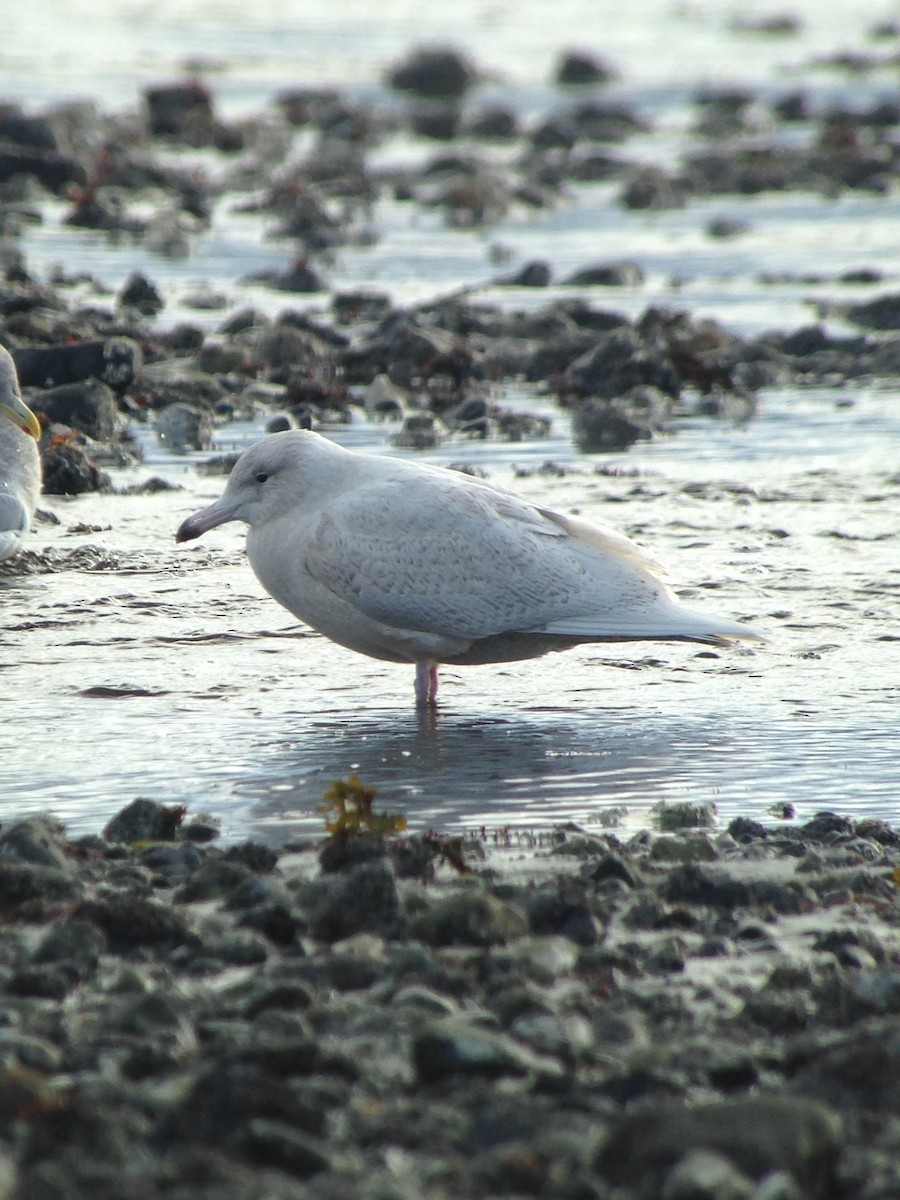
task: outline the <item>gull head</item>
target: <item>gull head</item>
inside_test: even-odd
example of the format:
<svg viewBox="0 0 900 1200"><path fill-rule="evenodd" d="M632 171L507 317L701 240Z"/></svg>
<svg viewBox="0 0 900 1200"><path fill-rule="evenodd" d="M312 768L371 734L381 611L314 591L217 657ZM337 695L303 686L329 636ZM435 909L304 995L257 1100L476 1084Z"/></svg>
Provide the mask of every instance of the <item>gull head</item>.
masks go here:
<svg viewBox="0 0 900 1200"><path fill-rule="evenodd" d="M318 435L307 431L295 430L268 436L245 451L234 466L222 495L218 500L188 517L177 530L176 542L184 542L198 537L215 527L231 521L241 521L252 527L259 526L305 504L320 491L328 476L328 449L338 449Z"/></svg>
<svg viewBox="0 0 900 1200"><path fill-rule="evenodd" d="M10 354L0 346L0 414L36 440L40 439L42 431L36 416L22 400L14 362Z"/></svg>

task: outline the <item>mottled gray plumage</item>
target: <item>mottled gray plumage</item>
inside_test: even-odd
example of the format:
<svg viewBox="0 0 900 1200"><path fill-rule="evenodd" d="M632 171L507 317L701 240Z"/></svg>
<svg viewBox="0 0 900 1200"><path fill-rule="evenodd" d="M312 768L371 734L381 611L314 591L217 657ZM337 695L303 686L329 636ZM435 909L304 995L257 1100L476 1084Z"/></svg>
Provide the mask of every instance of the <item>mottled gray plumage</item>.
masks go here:
<svg viewBox="0 0 900 1200"><path fill-rule="evenodd" d="M474 664L529 658L584 642L656 639L689 640L715 644L759 636L745 626L692 612L680 605L664 581L664 569L640 547L615 531L545 509L509 492L463 474L397 459L358 454L306 430L268 436L245 452L235 466L221 499L184 521L176 539L186 541L225 521L242 520L250 526L246 547L253 570L269 593L298 617L334 641L372 657L417 664L417 698L426 704L434 701L437 663Z"/></svg>

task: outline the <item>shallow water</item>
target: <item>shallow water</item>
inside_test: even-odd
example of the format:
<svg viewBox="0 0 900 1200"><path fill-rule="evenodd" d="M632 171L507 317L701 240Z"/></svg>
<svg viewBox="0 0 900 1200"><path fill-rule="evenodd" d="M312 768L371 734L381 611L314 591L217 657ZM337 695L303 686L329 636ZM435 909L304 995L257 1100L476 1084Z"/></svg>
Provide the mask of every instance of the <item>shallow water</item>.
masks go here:
<svg viewBox="0 0 900 1200"><path fill-rule="evenodd" d="M791 801L801 817L825 806L897 819L900 772L896 669L900 586L897 551L900 503L895 481L857 456L798 451L779 432L783 423L815 430L814 415L783 411L773 395L763 417L744 431L710 437L701 425L619 460L641 476L596 477L580 459L581 474L518 478L496 463L491 476L542 502L614 523L653 547L693 589L691 604L754 622L770 639L764 646L723 651L668 645L589 647L529 663L443 670L442 708L433 722L418 717L412 705L412 670L361 658L301 629L262 592L242 558L242 533L228 526L191 547L175 548L171 534L181 517L219 490L219 481L197 477L187 466L162 466L185 492L46 502L63 524L40 528L33 544L67 554L95 545L98 569L6 578L0 591L0 663L7 714L1 737L6 813L50 806L76 829L95 829L127 799L140 795L208 810L223 820L228 832L274 837L322 827L316 808L329 781L357 771L387 808L404 812L412 826L538 826L565 820L643 827L661 801L713 802L723 822L738 813L768 819L768 807ZM77 522L105 527L88 537L67 530ZM784 443L782 461L774 468L765 451ZM885 414L881 432L898 433Z"/></svg>
<svg viewBox="0 0 900 1200"><path fill-rule="evenodd" d="M415 827L540 826L564 820L638 828L651 823L655 804L677 800L715 803L722 822L739 813L769 820L769 806L792 802L801 818L824 806L900 820L897 644L900 613L900 395L878 389L782 391L763 395L761 416L742 429L689 421L676 435L603 460L575 455L564 416L521 388L497 397L507 405L553 411L553 431L543 443L448 443L429 461L474 463L539 502L608 521L636 537L667 561L694 605L754 623L770 639L762 646L712 652L689 646L590 647L531 663L443 671L441 711L424 723L412 707L412 670L357 657L302 629L263 593L242 558L242 534L232 525L178 549L172 535L183 516L218 493L222 482L161 451L144 429L145 466L114 476L119 486L159 473L185 490L155 495L44 500L60 523L39 522L30 544L57 567L29 575L27 561L0 574L0 817L49 807L78 831L94 830L137 794L210 811L231 835L276 837L323 828L317 806L329 781L355 771ZM372 246L343 250L327 272L333 287L374 283L402 303L478 283L489 300L525 307L548 303L559 289L510 293L489 287L498 245L516 263L545 256L559 274L584 263L625 256L639 260L649 279L641 289L594 292L593 301L634 314L657 302L715 316L744 333L811 322L819 299L873 294L872 290L758 282L761 272L837 274L851 266L879 265L889 285L900 276L897 197L759 197L649 216L620 211L607 188L582 188L554 212L513 216L488 235L445 230L438 221L385 202L372 217L381 236ZM181 72L187 31L217 69L208 76L224 112L256 112L282 85L319 80L375 90L383 67L406 50L413 13L421 39L446 33L502 75L497 85L527 113L548 103L547 81L560 44L547 38L546 5L461 2L436 19L432 5L337 3L326 14L301 3L144 5L47 0L43 6L20 6L0 52L0 93L32 102L91 93L110 106L134 106L140 85ZM615 6L569 0L553 9L558 29L604 29L603 52L629 66L619 91L658 119L647 159L671 154L686 126L688 99L698 83L724 79L866 100L886 82L799 69L813 57L856 43L886 8L878 2L790 5L806 22L798 38L735 40L719 4ZM223 292L227 310L250 302L277 313L287 299L237 282L249 270L283 265L290 247L265 241L263 228L223 210L185 261L169 261L60 226L61 207L48 206L46 224L27 230L22 243L32 270L90 271L112 289L140 268L167 290L164 326L184 317L214 329L223 315L190 307L197 284ZM360 424L331 432L345 443L384 454L389 428ZM703 231L717 214L742 217L750 229L739 239L713 242ZM242 426L219 431L222 448L244 444L260 430ZM565 478L530 472L548 460L578 468ZM399 142L381 151L387 158L421 151Z"/></svg>

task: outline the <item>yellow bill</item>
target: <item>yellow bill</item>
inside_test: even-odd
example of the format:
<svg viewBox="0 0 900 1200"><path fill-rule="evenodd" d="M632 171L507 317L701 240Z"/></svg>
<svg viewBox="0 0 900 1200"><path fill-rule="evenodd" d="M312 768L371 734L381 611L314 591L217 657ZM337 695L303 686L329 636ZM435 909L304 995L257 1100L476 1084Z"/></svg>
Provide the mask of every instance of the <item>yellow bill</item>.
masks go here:
<svg viewBox="0 0 900 1200"><path fill-rule="evenodd" d="M4 400L0 402L0 413L25 432L29 434L37 440L41 437L42 430L37 418L28 406L16 394L11 394Z"/></svg>

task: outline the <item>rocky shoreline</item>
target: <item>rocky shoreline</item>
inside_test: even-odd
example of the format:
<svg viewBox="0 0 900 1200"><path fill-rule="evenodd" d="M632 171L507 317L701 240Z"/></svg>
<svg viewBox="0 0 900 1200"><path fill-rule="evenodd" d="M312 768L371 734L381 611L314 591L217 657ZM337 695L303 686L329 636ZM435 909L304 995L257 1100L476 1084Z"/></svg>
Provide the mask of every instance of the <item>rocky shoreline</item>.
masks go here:
<svg viewBox="0 0 900 1200"><path fill-rule="evenodd" d="M380 200L440 216L448 228L485 233L512 214L573 205L573 188L616 180L621 187L610 203L628 209L662 211L717 196L793 193L887 195L900 174L892 106L827 108L800 88L774 97L725 88L696 90L694 119L674 168L648 165L640 147L648 119L608 91L617 70L599 59L573 53L560 59L555 77L556 103L528 119L478 94L484 72L462 52L434 47L387 68L381 98L366 103L338 89L284 89L270 110L231 124L218 117L213 88L196 79L146 88L135 113L111 114L74 102L31 114L9 104L0 111L0 227L7 236L0 261L0 339L13 355L27 399L48 430L43 447L45 491L68 495L110 487L103 465L136 461L128 423L152 423L163 446L176 452L209 449L215 429L234 419L321 428L363 412L400 422L390 436L399 447L428 450L448 439L519 440L543 436L547 421L509 406L507 390L523 384L567 411L579 451L622 452L636 441L674 432L685 416L751 421L763 387L876 385L900 378L900 298L876 265L794 281L828 290L810 324L745 338L717 321L650 301L634 319L603 301L611 289L642 289L643 266L627 258L587 263L565 274L550 260L520 262L423 304L403 305L375 286L332 287L326 273L341 249L378 241L374 207ZM162 262L187 257L220 212L237 212L258 223L258 237L284 245L284 267L237 280L286 299L275 315L199 288L191 302L199 319L165 323L166 287L137 271L112 293L102 279L57 272L46 281L35 277L20 247L28 226L41 223L49 202L64 203L63 225L151 251ZM378 149L399 135L434 148L419 166L379 166ZM484 286L538 295L552 283L557 293L544 305L520 309L478 297ZM711 240L740 238L746 229L723 218L705 231ZM218 171L178 162L185 150L218 155ZM834 334L824 322L834 316L854 331ZM877 54L858 71L884 67Z"/></svg>
<svg viewBox="0 0 900 1200"><path fill-rule="evenodd" d="M73 838L47 817L8 824L0 831L0 989L0 1194L22 1200L141 1200L152 1197L549 1197L579 1200L832 1200L886 1200L899 1194L900 960L899 833L881 822L821 813L805 824L764 826L741 818L722 831L696 826L621 840L568 826L535 837L496 830L470 840L404 835L388 813L375 828L370 799L356 810L344 803L329 836L273 848L250 842L218 847L211 823L143 800L129 806L100 834ZM356 779L340 795L367 794Z"/></svg>

